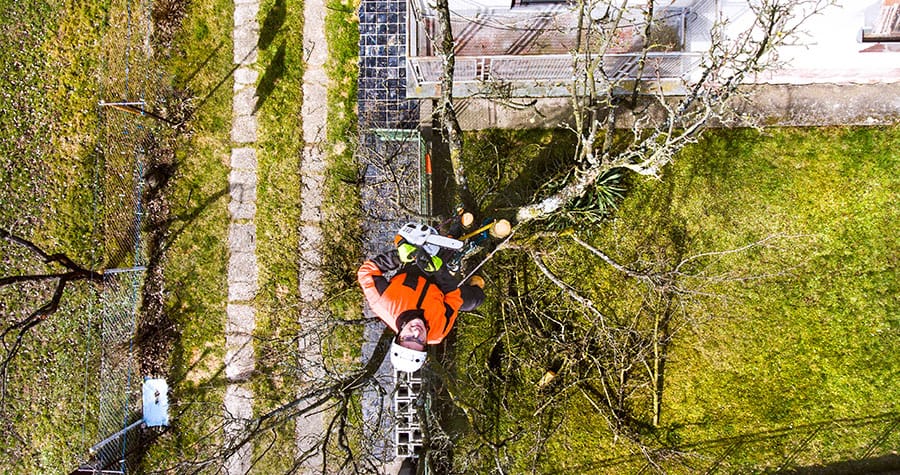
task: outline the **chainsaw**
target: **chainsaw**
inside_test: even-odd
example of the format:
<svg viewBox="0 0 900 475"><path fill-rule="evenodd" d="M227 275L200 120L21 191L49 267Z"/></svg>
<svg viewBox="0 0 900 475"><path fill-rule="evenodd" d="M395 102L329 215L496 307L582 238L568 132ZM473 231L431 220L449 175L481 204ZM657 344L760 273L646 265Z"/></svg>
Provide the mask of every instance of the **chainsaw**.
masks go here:
<svg viewBox="0 0 900 475"><path fill-rule="evenodd" d="M394 241L401 254L401 260L405 262L415 261L422 271L433 272L445 264L450 274L458 274L466 257L474 253L494 238L500 239L506 237L510 232L510 223L503 219L498 220L488 219L478 228L462 235L457 238L443 235L434 228L425 224L412 222L404 224L398 231ZM407 247L400 248L406 243L413 248Z"/></svg>

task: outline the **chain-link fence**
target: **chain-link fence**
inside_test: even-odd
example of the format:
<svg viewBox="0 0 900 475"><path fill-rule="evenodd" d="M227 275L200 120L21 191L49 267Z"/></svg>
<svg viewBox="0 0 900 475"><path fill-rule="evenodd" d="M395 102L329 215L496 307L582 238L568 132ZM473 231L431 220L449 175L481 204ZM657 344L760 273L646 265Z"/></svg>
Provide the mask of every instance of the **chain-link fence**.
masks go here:
<svg viewBox="0 0 900 475"><path fill-rule="evenodd" d="M134 470L135 451L140 445L141 395L142 377L134 344L148 259L144 227L145 170L148 160L146 147L158 123L150 111L159 89L160 75L151 50L151 2L142 0L112 0L109 5L106 29L103 33L103 54L99 74L98 130L94 172L94 261L104 269L105 279L87 319L96 330L85 352L100 361L86 361L86 371L97 375L85 377L85 393L92 402L85 405L85 445L90 447L81 469L86 473L127 473Z"/></svg>

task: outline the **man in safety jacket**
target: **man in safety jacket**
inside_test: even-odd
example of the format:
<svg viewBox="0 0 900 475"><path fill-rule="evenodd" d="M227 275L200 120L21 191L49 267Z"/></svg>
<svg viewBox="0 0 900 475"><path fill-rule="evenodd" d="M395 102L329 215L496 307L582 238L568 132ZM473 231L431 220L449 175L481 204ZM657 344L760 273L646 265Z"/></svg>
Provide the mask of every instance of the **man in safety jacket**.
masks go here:
<svg viewBox="0 0 900 475"><path fill-rule="evenodd" d="M398 250L394 249L364 262L358 271L357 276L369 306L378 317L397 334L390 351L392 364L399 371L414 372L424 365L427 354L425 350L426 345L440 343L452 329L459 311L472 311L484 301L485 295L482 289L484 282L480 276L473 276L467 284L457 287L457 282L443 266L435 272L426 272L414 263L402 264ZM397 271L390 279L386 276L393 271Z"/></svg>

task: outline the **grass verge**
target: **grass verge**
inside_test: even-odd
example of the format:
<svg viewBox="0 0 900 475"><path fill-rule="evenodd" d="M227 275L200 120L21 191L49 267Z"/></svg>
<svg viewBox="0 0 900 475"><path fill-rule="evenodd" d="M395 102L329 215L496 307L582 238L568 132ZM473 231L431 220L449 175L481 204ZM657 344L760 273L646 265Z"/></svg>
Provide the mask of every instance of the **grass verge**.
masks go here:
<svg viewBox="0 0 900 475"><path fill-rule="evenodd" d="M203 451L205 447L214 446L222 435L215 429L222 418L225 301L227 296L228 169L231 149L230 132L232 90L231 12L234 8L230 2L218 0L213 2L189 2L179 27L169 32L173 35L170 50L158 53L166 56L166 76L170 78L174 89L193 99L193 113L187 134L182 135L175 147L175 165L167 193L171 219L163 257L165 292L164 312L178 331L169 361L170 411L173 425L150 449L144 461L144 468L159 470L211 456Z"/></svg>
<svg viewBox="0 0 900 475"><path fill-rule="evenodd" d="M900 412L898 387L890 382L898 372L898 284L895 273L897 249L892 228L897 214L899 128L882 128L775 129L762 134L746 130L711 131L699 144L686 149L660 182L634 181L612 219L577 231L621 262L634 263L736 248L770 236L781 236L764 246L717 260L709 271L721 275L768 275L760 280L711 283L704 289L716 296L687 299L667 357L661 425L640 429L651 445L685 454L664 459L664 470L689 474L717 467L736 472L824 466L841 463L859 468L898 447L900 436L894 429ZM636 471L647 463L626 439L614 440L588 394L574 390L551 397L535 385L549 361L535 361L504 328L512 323L503 303L528 276L529 259L519 260L513 252L487 268L491 294L481 313L458 322L461 399L474 406L476 426L487 439L506 441L497 452L463 446L484 455L484 469L496 463L495 455L518 471L536 467L543 473ZM620 275L559 239L551 254L568 259L565 269L555 269L575 282L579 291L594 298L608 315L633 315L642 297ZM501 133L473 136L472 146L508 149L507 156L534 156L532 142L515 133L505 142ZM515 435L524 426L555 433L537 451L532 433ZM500 166L494 176L510 175L506 182L513 183L520 165ZM528 297L540 299L540 288L528 288ZM634 406L633 415L647 419L647 411ZM476 372L486 376L480 379L463 377ZM529 363L508 367L515 358ZM488 145L477 139L490 135ZM539 143L545 132L534 132ZM518 269L508 273L490 269Z"/></svg>
<svg viewBox="0 0 900 475"><path fill-rule="evenodd" d="M261 2L258 20L260 25L259 56L256 66L260 76L256 89L260 136L257 144L258 176L256 228L260 291L255 299L257 328L254 332L257 358L257 373L252 382L255 414L261 415L296 397L297 385L296 336L298 332L299 308L299 283L298 256L300 245L302 185L300 171L303 150L302 111L304 61L303 38L303 2L294 0L270 0ZM267 473L288 472L294 459L296 448L294 424L287 424L278 428L277 434L266 434L254 443L258 469Z"/></svg>
<svg viewBox="0 0 900 475"><path fill-rule="evenodd" d="M356 109L358 66L358 0L329 0L326 4L329 11L326 17L325 31L329 47L329 58L325 66L329 81L327 100L328 118L326 133L328 167L326 171L325 198L322 209L324 218L322 228L328 250L324 257L326 295L329 311L335 319L358 319L362 305L361 296L357 291L356 274L361 254L360 200L356 180L358 168L355 155L357 144L357 118ZM357 361L360 355L362 332L360 328L340 329L327 341L327 356L336 367Z"/></svg>

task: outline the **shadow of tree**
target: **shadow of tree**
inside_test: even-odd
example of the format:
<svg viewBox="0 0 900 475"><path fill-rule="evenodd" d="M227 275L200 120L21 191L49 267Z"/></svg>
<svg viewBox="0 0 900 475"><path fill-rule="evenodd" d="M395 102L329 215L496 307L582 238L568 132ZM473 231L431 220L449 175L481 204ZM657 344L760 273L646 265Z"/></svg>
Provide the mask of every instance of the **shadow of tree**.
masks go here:
<svg viewBox="0 0 900 475"><path fill-rule="evenodd" d="M213 49L210 52L203 61L194 68L194 70L187 74L181 82L186 87L190 86L192 82L199 73L208 66L213 59L218 55L224 44L224 40L219 42L217 46Z"/></svg>
<svg viewBox="0 0 900 475"><path fill-rule="evenodd" d="M529 130L513 132L489 129L470 134L464 152L464 159L470 187L484 214L495 217L507 217L515 208L529 203L542 186L571 166L571 151L574 147L574 135L566 131L538 130ZM451 186L453 178L449 160L449 150L441 134L439 125L435 122L432 142L433 189L436 213L449 212L454 204L444 202Z"/></svg>
<svg viewBox="0 0 900 475"><path fill-rule="evenodd" d="M175 155L175 136L159 137L151 136L142 142L151 159L143 176L147 184L143 197L146 204L147 218L145 223L146 241L145 245L148 257L142 292L140 324L135 337L142 374L166 374L168 358L172 348L179 340L179 331L176 324L176 316L167 305L166 298L164 271L166 255L170 247L187 228L208 208L228 193L227 187L215 192L182 215L173 215L168 193L170 180L176 175L178 167Z"/></svg>
<svg viewBox="0 0 900 475"><path fill-rule="evenodd" d="M841 418L805 424L791 425L783 428L759 431L751 431L735 436L707 440L673 447L679 453L707 454L704 464L692 466L694 472L712 473L725 468L724 464L743 450L757 450L770 445L792 446L795 450L789 450L784 460L772 460L779 465L774 473L804 474L835 474L896 473L900 465L900 458L894 454L875 456L875 450L889 450L890 436L900 428L900 415L896 411L851 418ZM875 437L866 449L866 453L858 458L848 453L846 459L820 465L795 467L793 462L798 452L808 449L808 445L830 434L844 433L848 428L868 428ZM597 460L596 462L567 468L566 474L575 469L581 472L609 472L615 468L620 468L637 461L644 464L643 453ZM789 445L792 441L804 441L805 443ZM546 473L564 473L559 471L550 471Z"/></svg>
<svg viewBox="0 0 900 475"><path fill-rule="evenodd" d="M258 46L260 50L264 50L268 48L277 35L284 23L286 15L286 9L285 0L277 0L267 14L263 22L259 37Z"/></svg>
<svg viewBox="0 0 900 475"><path fill-rule="evenodd" d="M255 114L262 106L274 89L277 82L284 75L284 63L286 51L286 44L282 42L272 60L266 69L265 73L260 80L256 90L257 101L254 110Z"/></svg>
<svg viewBox="0 0 900 475"><path fill-rule="evenodd" d="M192 210L170 217L167 222L162 224L170 233L166 244L160 249L163 254L175 243L181 234L207 209L224 196L229 195L229 188L225 187L205 198L195 207ZM179 223L178 228L174 227L174 223ZM189 196L188 200L190 203L191 199Z"/></svg>
<svg viewBox="0 0 900 475"><path fill-rule="evenodd" d="M884 456L851 460L847 460L821 465L802 467L783 472L784 474L801 475L848 475L871 474L895 474L900 473L900 456L894 454L884 455Z"/></svg>

